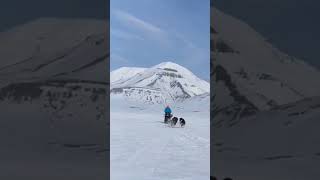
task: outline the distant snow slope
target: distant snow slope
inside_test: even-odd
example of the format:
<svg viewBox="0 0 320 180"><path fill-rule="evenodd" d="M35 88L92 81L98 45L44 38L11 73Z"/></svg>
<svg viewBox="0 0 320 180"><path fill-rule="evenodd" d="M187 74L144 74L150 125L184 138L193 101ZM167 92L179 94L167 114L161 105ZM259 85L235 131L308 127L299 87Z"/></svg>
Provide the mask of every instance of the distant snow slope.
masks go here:
<svg viewBox="0 0 320 180"><path fill-rule="evenodd" d="M109 56L109 52L104 49L109 47L107 36L104 30L108 27L106 22L93 20L43 19L42 19L17 27L7 32L0 33L0 50L1 58L0 71L1 77L0 81L3 86L8 81L12 82L25 81L34 81L44 79L67 79L65 78L75 79L90 80L106 82L105 67L100 64L106 64L106 60Z"/></svg>
<svg viewBox="0 0 320 180"><path fill-rule="evenodd" d="M106 106L108 87L107 61L109 60L109 45L108 22L88 19L80 20L47 18L33 21L7 31L0 33L0 121L0 139L2 146L0 153L0 166L3 170L0 174L1 179L11 179L15 171L21 172L20 177L42 177L46 179L52 178L52 173L60 177L83 179L99 174L103 177L107 177L106 153L108 145L106 134L108 124L106 116L107 110ZM66 173L64 167L74 164ZM78 171L83 168L86 171Z"/></svg>
<svg viewBox="0 0 320 180"><path fill-rule="evenodd" d="M195 76L192 72L185 68L175 63L169 62L164 62L150 68L121 68L112 72L111 73L111 90L112 94L121 93L128 97L137 99L142 99L147 102L164 104L176 101L180 101L196 96L206 93L210 93L210 87L209 83Z"/></svg>
<svg viewBox="0 0 320 180"><path fill-rule="evenodd" d="M316 179L320 177L318 169L320 162L318 149L319 135L320 101L320 71L302 61L284 54L275 48L249 26L243 22L225 14L211 6L211 33L212 73L211 83L213 89L211 103L211 123L212 127L211 146L212 161L211 174L220 179L228 177L238 180L265 180L276 179L287 180Z"/></svg>
<svg viewBox="0 0 320 180"><path fill-rule="evenodd" d="M139 73L140 73L147 69L145 68L128 67L122 67L120 68L115 70L110 73L110 82L111 84L119 82L122 82L131 78Z"/></svg>
<svg viewBox="0 0 320 180"><path fill-rule="evenodd" d="M298 59L289 56L279 51L270 44L259 34L246 24L214 8L211 12L212 20L211 33L211 37L216 39L214 44L214 39L211 39L212 45L212 52L215 58L213 64L213 83L214 89L213 93L216 94L214 112L218 114L230 115L237 118L252 114L257 111L262 110L266 110L284 104L297 101L305 98L319 95L320 89L320 72L313 67Z"/></svg>

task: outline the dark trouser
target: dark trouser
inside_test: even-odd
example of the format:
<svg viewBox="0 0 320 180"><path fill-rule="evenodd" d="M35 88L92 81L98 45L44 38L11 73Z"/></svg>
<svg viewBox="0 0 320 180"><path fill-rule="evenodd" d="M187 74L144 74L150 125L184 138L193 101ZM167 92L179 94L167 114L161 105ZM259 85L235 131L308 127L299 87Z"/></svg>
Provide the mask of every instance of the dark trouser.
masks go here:
<svg viewBox="0 0 320 180"><path fill-rule="evenodd" d="M168 121L171 117L171 113L165 113L165 120L164 120L166 124Z"/></svg>

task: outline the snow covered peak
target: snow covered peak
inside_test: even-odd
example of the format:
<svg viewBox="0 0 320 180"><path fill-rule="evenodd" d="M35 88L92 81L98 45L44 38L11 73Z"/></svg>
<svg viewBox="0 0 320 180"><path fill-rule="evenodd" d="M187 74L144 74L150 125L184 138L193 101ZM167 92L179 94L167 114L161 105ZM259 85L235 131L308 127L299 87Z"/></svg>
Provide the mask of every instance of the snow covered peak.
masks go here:
<svg viewBox="0 0 320 180"><path fill-rule="evenodd" d="M128 79L145 70L146 70L146 68L132 67L122 67L120 68L115 70L111 72L110 81L112 83L118 82L121 81Z"/></svg>
<svg viewBox="0 0 320 180"><path fill-rule="evenodd" d="M211 47L211 53L214 55L212 65L212 79L214 83L213 102L211 103L214 107L215 120L220 123L220 119L216 116L221 113L224 120L228 117L233 120L254 114L259 111L265 111L278 106L298 101L310 97L319 96L320 88L319 71L301 60L295 58L283 53L274 47L262 36L246 23L232 17L214 8L211 11L211 16L214 21L211 21L211 41L216 45Z"/></svg>
<svg viewBox="0 0 320 180"><path fill-rule="evenodd" d="M159 64L154 66L156 68L178 68L176 69L185 68L175 63L168 61L167 62L163 62Z"/></svg>
<svg viewBox="0 0 320 180"><path fill-rule="evenodd" d="M168 101L183 100L192 97L200 95L205 93L209 93L210 89L209 83L201 79L196 76L189 70L175 63L169 62L164 62L149 68L121 68L111 72L111 93L125 93L130 95L135 94L134 96L140 96L137 99L148 97L148 95L155 96L147 99L155 100L159 95L163 99L162 104ZM141 92L137 94L135 91Z"/></svg>
<svg viewBox="0 0 320 180"><path fill-rule="evenodd" d="M191 71L184 67L178 64L168 61L169 62L164 62L159 64L152 67L151 69L161 69L167 71L169 71L177 73L181 75L192 76L193 78L196 77Z"/></svg>
<svg viewBox="0 0 320 180"><path fill-rule="evenodd" d="M105 82L107 81L105 61L109 58L109 36L107 31L109 26L107 21L87 19L42 18L37 20L29 22L0 33L0 70L1 78L0 82L4 82L8 83L20 81L27 81L43 80L44 78L57 79L63 78L74 79L91 80Z"/></svg>

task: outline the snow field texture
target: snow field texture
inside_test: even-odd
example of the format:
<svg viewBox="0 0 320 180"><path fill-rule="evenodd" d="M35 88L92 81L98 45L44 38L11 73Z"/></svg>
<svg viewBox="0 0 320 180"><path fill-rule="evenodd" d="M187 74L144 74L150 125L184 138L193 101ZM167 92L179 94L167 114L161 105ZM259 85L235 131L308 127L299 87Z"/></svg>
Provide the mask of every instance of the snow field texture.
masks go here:
<svg viewBox="0 0 320 180"><path fill-rule="evenodd" d="M132 101L128 101L120 95L113 95L111 98L111 124L110 129L111 133L110 150L111 180L118 180L128 179L135 180L192 180L196 179L201 180L205 180L209 179L210 173L210 146L209 105L201 111L199 111L199 106L195 104L194 108L188 106L188 110L178 104L173 110L174 116L183 117L186 121L186 127L180 128L179 122L172 128L163 123L163 105L158 104L154 105L149 105Z"/></svg>

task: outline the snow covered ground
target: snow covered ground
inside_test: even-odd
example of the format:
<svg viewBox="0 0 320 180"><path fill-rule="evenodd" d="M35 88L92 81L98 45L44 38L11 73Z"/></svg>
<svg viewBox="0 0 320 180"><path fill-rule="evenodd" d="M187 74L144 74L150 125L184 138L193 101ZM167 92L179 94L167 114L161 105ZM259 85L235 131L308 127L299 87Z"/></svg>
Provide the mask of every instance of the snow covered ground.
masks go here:
<svg viewBox="0 0 320 180"><path fill-rule="evenodd" d="M198 100L192 99L184 104L176 104L172 107L174 116L183 117L186 121L186 126L181 129L177 123L176 128L171 128L163 123L163 105L159 104L155 104L151 105L128 100L121 95L116 95L112 94L111 97L110 154L111 176L111 180L125 180L123 179L137 180L208 180L210 176L210 131L209 98Z"/></svg>
<svg viewBox="0 0 320 180"><path fill-rule="evenodd" d="M215 174L219 179L228 176L238 180L268 180L273 179L290 180L313 179L319 179L320 175L319 168L320 163L319 142L320 97L315 97L301 101L282 106L272 110L258 113L253 117L241 119L238 123L231 127L213 128L215 135L215 141L212 145L213 167Z"/></svg>

